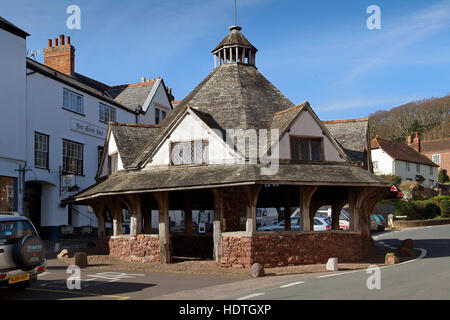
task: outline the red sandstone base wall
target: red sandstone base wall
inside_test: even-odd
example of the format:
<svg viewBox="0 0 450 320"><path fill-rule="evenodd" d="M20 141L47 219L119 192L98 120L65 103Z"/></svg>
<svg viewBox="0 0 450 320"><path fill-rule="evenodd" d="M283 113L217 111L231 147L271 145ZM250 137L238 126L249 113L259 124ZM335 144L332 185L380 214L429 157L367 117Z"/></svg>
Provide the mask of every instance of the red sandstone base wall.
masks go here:
<svg viewBox="0 0 450 320"><path fill-rule="evenodd" d="M127 260L146 262L160 262L159 257L159 236L150 235L137 235L137 237L106 237L98 241L98 246L101 251L112 256Z"/></svg>
<svg viewBox="0 0 450 320"><path fill-rule="evenodd" d="M369 236L365 236L353 233L333 232L319 232L315 233L300 233L281 235L222 236L222 250L221 265L225 267L248 268L254 263L259 263L266 267L275 267L311 264L326 263L329 258L333 257L337 257L340 262L354 262L364 259L370 252L373 246L373 239Z"/></svg>

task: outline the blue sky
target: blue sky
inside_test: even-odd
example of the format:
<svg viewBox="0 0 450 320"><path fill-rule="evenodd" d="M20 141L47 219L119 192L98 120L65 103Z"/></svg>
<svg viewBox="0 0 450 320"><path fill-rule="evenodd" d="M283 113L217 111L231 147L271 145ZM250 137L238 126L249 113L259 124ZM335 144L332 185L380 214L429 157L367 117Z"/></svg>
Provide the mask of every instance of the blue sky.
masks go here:
<svg viewBox="0 0 450 320"><path fill-rule="evenodd" d="M375 110L387 109L414 100L450 94L450 0L427 1L403 0L374 1L354 0L319 0L313 1L295 0L238 0L238 24L243 27L242 32L258 50L256 61L259 71L264 75L292 101L297 104L308 100L322 120L366 117ZM42 51L37 60L43 62L42 49L46 46L48 38L55 38L62 33L71 37L71 42L76 48L76 71L110 85L139 82L142 76L149 78L163 77L167 86L173 88L176 99L183 99L213 68L213 57L210 51L228 34L228 27L234 23L234 0L76 0L0 0L0 15L31 34L27 41L28 49ZM81 8L81 30L69 30L66 26L66 8L74 3ZM369 30L366 26L367 15L366 10L369 5L378 5L381 10L381 30Z"/></svg>

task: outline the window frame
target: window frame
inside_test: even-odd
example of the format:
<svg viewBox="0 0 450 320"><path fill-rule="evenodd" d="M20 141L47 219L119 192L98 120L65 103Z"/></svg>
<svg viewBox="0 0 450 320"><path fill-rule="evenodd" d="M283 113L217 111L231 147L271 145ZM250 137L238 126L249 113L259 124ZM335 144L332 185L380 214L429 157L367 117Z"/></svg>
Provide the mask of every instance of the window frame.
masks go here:
<svg viewBox="0 0 450 320"><path fill-rule="evenodd" d="M101 102L99 102L99 121L108 124L106 123L112 122L116 122L117 116L116 118L117 113L116 112L116 108L112 107ZM113 119L102 119L102 115L103 116L107 113L110 118L112 114L113 116L114 114ZM108 112L103 112L106 110L108 110ZM103 111L102 109L103 107Z"/></svg>
<svg viewBox="0 0 450 320"><path fill-rule="evenodd" d="M62 166L62 170L64 173L68 173L80 176L84 176L84 144L74 141L67 139L62 139L63 141L63 158L62 156L63 161ZM76 145L80 147L81 147L81 159L73 158L68 158L70 157L64 155L64 144L65 142ZM77 172L72 172L67 170L67 165L64 163L66 163L65 158L74 159L75 159L76 163ZM81 166L81 170L77 170L80 168Z"/></svg>
<svg viewBox="0 0 450 320"><path fill-rule="evenodd" d="M441 154L432 154L431 159L434 163L440 165L441 163ZM437 163L435 160L434 162L433 157L437 157L439 159Z"/></svg>
<svg viewBox="0 0 450 320"><path fill-rule="evenodd" d="M155 107L155 124L159 124L161 121L160 113L160 109Z"/></svg>
<svg viewBox="0 0 450 320"><path fill-rule="evenodd" d="M172 141L170 142L169 153L169 165L174 167L193 166L204 166L208 165L209 161L209 144L208 140L198 139L196 140ZM194 156L193 154L194 161L191 163L186 164L186 163L179 164L175 164L173 163L172 154L174 146L178 144L189 145L194 144ZM206 151L204 163L199 163L195 162L197 158L197 149L195 146L195 144L200 142L205 144L205 147ZM183 146L183 162L184 160L184 154L185 150Z"/></svg>
<svg viewBox="0 0 450 320"><path fill-rule="evenodd" d="M374 170L378 171L379 169L379 161L374 161L372 162L373 166L373 170Z"/></svg>
<svg viewBox="0 0 450 320"><path fill-rule="evenodd" d="M116 151L108 155L108 175L111 175L117 172L118 172L118 151ZM115 169L113 173L112 166L113 162L112 161L113 157L115 160Z"/></svg>
<svg viewBox="0 0 450 320"><path fill-rule="evenodd" d="M300 162L321 162L325 161L324 143L324 139L323 137L311 136L305 136L289 135L290 157L291 161ZM298 159L294 159L293 155L292 145L295 140L299 141L304 140L304 141L308 141L309 147L309 153L310 159L308 160ZM320 159L318 160L313 160L312 157L312 146L311 142L315 140L320 142Z"/></svg>
<svg viewBox="0 0 450 320"><path fill-rule="evenodd" d="M65 110L76 113L77 114L85 116L84 109L84 97L83 95L71 90L64 88L63 89L63 99L62 108ZM70 107L65 106L65 93L68 92L68 94L73 94L77 98L79 97L81 100L81 112L77 110L76 111L77 106L76 108L75 106L75 110L70 108ZM68 99L69 105L71 100L69 95Z"/></svg>
<svg viewBox="0 0 450 320"><path fill-rule="evenodd" d="M97 148L98 164L98 168L100 167L103 155L104 149L104 147L102 146L98 146Z"/></svg>
<svg viewBox="0 0 450 320"><path fill-rule="evenodd" d="M50 136L46 134L36 131L35 130L34 139L34 167L40 169L48 170L49 168L49 147L50 139L49 141ZM37 151L36 148L36 136L39 135L47 138L47 145L46 151ZM39 152L46 152L46 165L45 167L39 166L36 163L36 153Z"/></svg>
<svg viewBox="0 0 450 320"><path fill-rule="evenodd" d="M421 168L421 165L418 163L416 163L416 171L417 173L421 173L421 170L420 172Z"/></svg>
<svg viewBox="0 0 450 320"><path fill-rule="evenodd" d="M405 168L406 172L410 172L410 163L407 161L405 161L405 165L406 163Z"/></svg>

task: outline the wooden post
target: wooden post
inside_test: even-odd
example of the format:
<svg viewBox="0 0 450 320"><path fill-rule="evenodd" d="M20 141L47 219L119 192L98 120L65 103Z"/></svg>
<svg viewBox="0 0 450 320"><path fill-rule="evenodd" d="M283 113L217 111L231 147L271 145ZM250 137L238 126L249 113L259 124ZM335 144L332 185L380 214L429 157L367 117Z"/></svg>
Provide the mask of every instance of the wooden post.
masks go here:
<svg viewBox="0 0 450 320"><path fill-rule="evenodd" d="M223 202L223 196L222 189L216 188L212 189L214 200L214 211L213 234L214 250L213 254L215 261L220 262L221 258L222 248L222 241L223 219L223 213L224 209Z"/></svg>
<svg viewBox="0 0 450 320"><path fill-rule="evenodd" d="M186 199L185 221L185 231L187 234L191 234L193 233L192 208L192 200L188 195Z"/></svg>
<svg viewBox="0 0 450 320"><path fill-rule="evenodd" d="M335 200L332 204L332 224L331 229L334 230L340 230L339 218L343 207L347 201L342 199L340 200Z"/></svg>
<svg viewBox="0 0 450 320"><path fill-rule="evenodd" d="M302 186L298 189L300 189L300 204L299 206L302 218L302 230L308 232L312 231L312 221L313 221L310 216L311 215L310 208L311 200L314 194L314 192L319 188L316 186Z"/></svg>
<svg viewBox="0 0 450 320"><path fill-rule="evenodd" d="M141 199L140 195L136 194L137 195L131 195L127 196L130 212L131 210L130 225L130 236L135 237L142 232L142 206Z"/></svg>
<svg viewBox="0 0 450 320"><path fill-rule="evenodd" d="M355 222L354 226L356 232L361 233L370 231L370 221L369 216L371 215L367 211L367 203L370 202L373 197L376 197L378 192L379 192L378 188L365 187L357 194L355 203L354 207L355 213Z"/></svg>
<svg viewBox="0 0 450 320"><path fill-rule="evenodd" d="M352 231L358 232L359 230L359 213L357 209L356 208L356 200L359 192L352 188L349 191L349 211L350 217L349 230Z"/></svg>
<svg viewBox="0 0 450 320"><path fill-rule="evenodd" d="M159 213L159 228L160 256L160 263L170 263L171 261L170 243L169 232L169 193L166 191L160 192L153 193L158 203Z"/></svg>
<svg viewBox="0 0 450 320"><path fill-rule="evenodd" d="M116 200L114 203L112 210L114 211L112 212L113 218L113 234L114 236L118 236L123 234L123 218L122 205L120 201Z"/></svg>
<svg viewBox="0 0 450 320"><path fill-rule="evenodd" d="M285 227L285 231L291 231L291 227L290 208L289 206L285 207L284 208L284 213Z"/></svg>
<svg viewBox="0 0 450 320"><path fill-rule="evenodd" d="M99 239L105 236L105 216L104 218L105 207L104 202L100 200L94 202L90 205L93 209L97 218L98 230L98 237Z"/></svg>
<svg viewBox="0 0 450 320"><path fill-rule="evenodd" d="M259 191L261 190L262 186L263 185L253 185L251 186L245 186L245 188L247 195L247 207L246 232L252 233L256 231L256 207Z"/></svg>

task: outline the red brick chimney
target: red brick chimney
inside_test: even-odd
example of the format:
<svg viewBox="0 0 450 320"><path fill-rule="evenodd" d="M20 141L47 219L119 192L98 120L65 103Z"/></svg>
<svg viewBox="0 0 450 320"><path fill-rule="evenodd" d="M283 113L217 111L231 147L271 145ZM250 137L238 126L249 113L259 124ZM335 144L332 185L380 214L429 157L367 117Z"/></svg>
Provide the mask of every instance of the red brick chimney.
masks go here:
<svg viewBox="0 0 450 320"><path fill-rule="evenodd" d="M69 75L75 72L74 62L75 54L75 49L70 43L70 37L65 38L62 33L59 37L59 45L57 37L54 40L54 47L52 44L52 40L48 38L48 47L44 49L44 63L45 65L58 71Z"/></svg>
<svg viewBox="0 0 450 320"><path fill-rule="evenodd" d="M413 139L413 135L408 136L408 146L412 148L418 152L420 152L420 141L419 134L417 132L414 134L414 138Z"/></svg>

